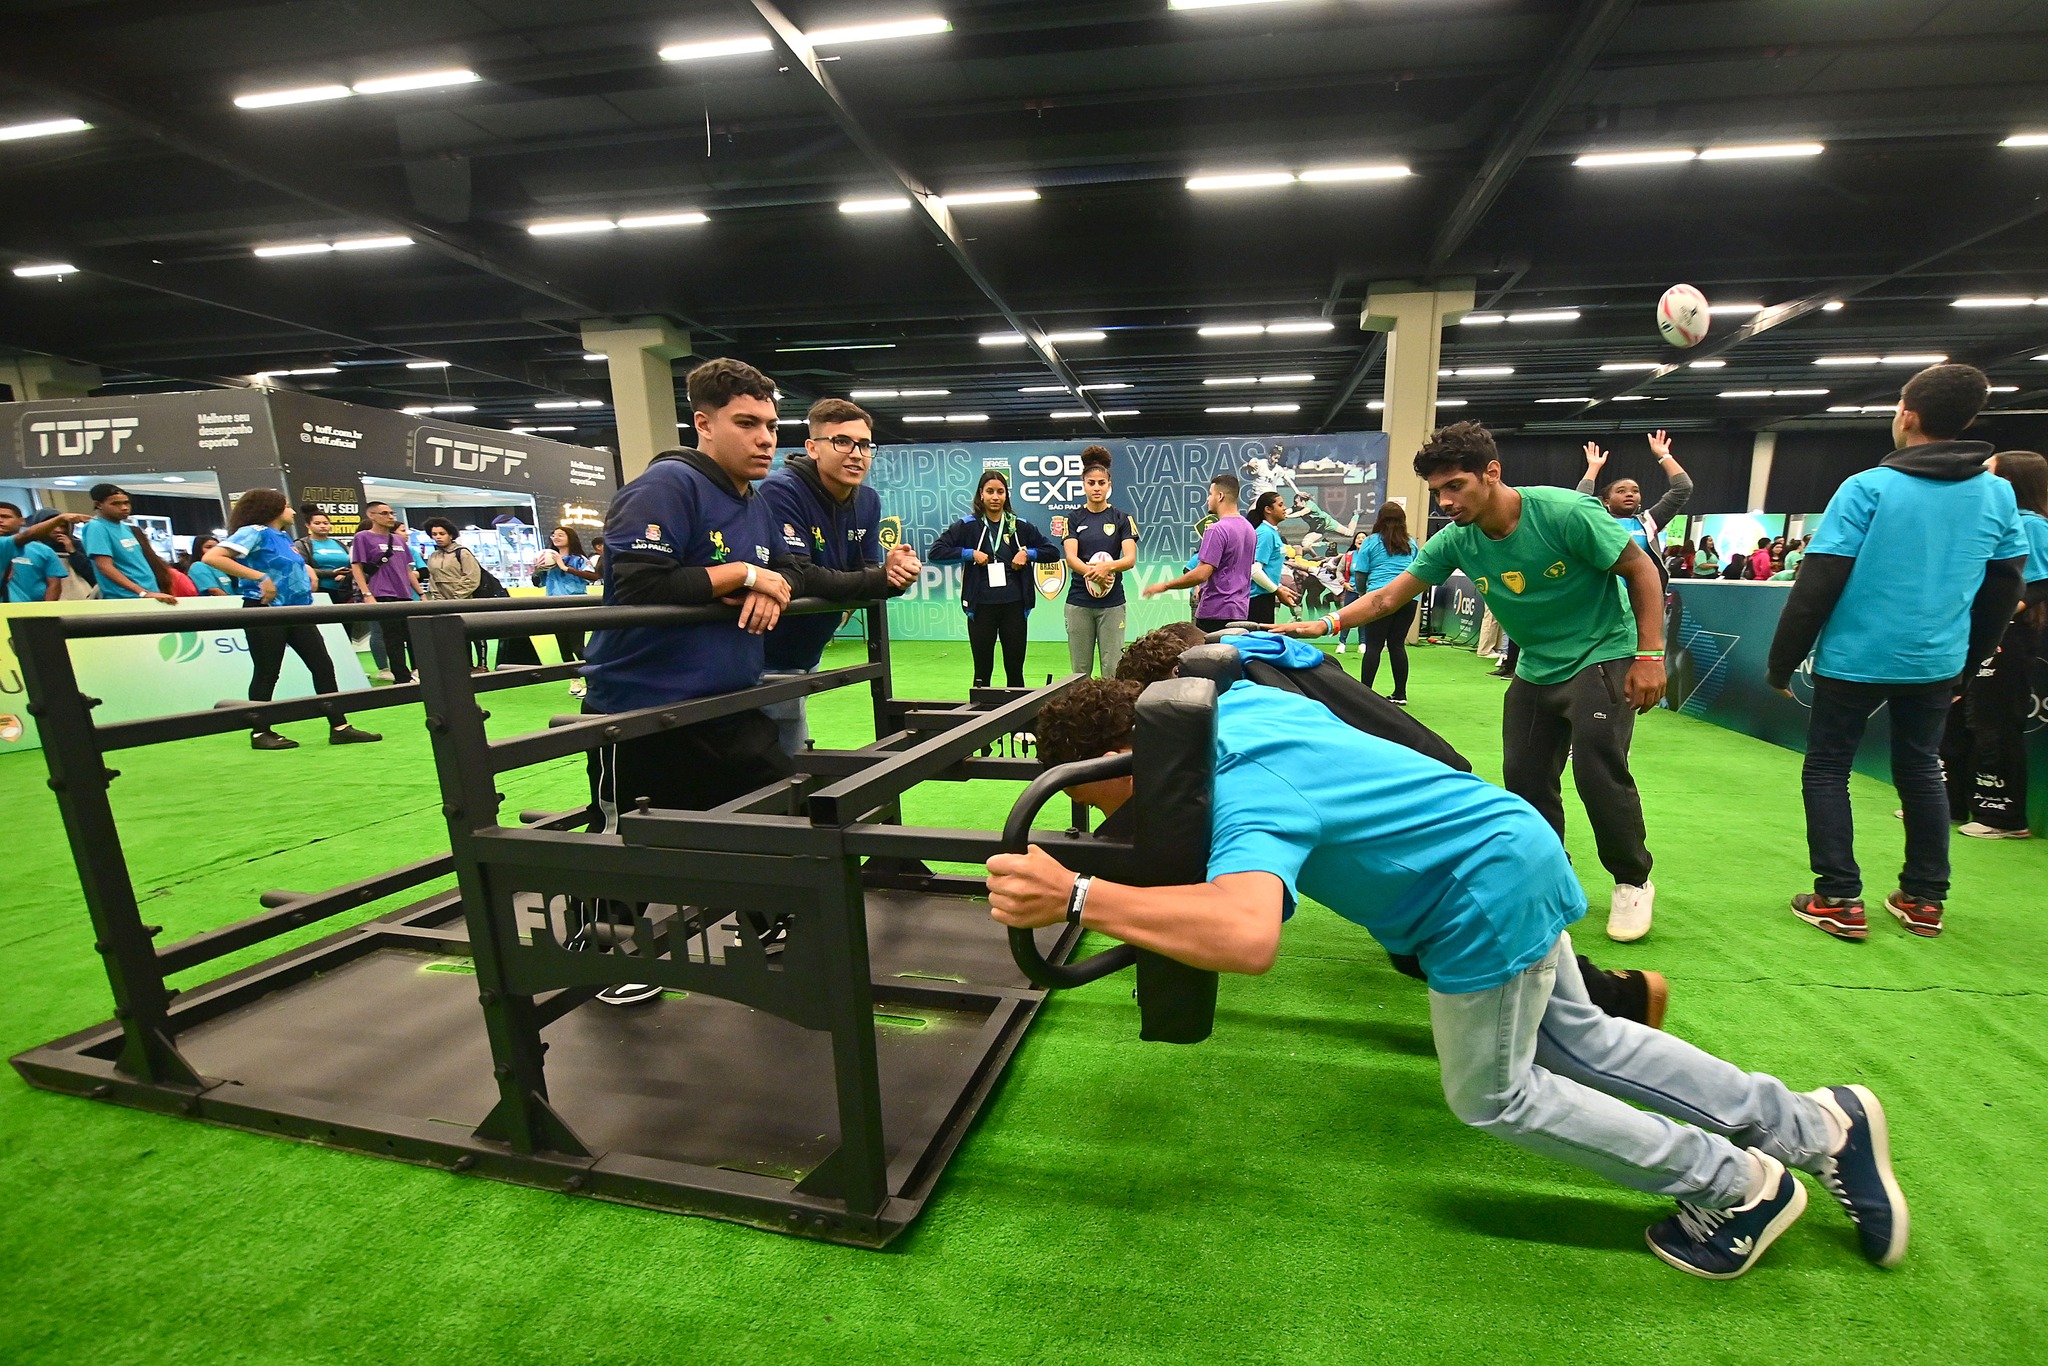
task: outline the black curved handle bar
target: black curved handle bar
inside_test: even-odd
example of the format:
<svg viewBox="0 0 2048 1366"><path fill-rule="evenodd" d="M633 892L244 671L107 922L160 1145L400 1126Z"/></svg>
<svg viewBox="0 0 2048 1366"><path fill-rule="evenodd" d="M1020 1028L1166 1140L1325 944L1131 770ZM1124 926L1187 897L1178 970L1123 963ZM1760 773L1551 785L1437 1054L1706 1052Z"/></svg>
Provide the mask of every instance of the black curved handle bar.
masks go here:
<svg viewBox="0 0 2048 1366"><path fill-rule="evenodd" d="M1014 805L1004 829L1003 847L1006 852L1023 853L1029 848L1031 823L1045 803L1065 788L1082 783L1127 776L1133 772L1133 756L1126 752L1055 766L1033 780ZM1032 930L1011 928L1008 933L1013 960L1029 981L1046 989L1078 987L1136 963L1137 950L1128 944L1120 944L1077 963L1055 966L1040 953Z"/></svg>

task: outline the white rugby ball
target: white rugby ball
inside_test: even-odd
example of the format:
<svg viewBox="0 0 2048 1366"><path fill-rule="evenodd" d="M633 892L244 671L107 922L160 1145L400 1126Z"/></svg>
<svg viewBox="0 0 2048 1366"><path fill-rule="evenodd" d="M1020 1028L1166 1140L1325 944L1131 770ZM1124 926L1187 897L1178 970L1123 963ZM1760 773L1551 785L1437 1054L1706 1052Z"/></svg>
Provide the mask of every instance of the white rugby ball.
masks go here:
<svg viewBox="0 0 2048 1366"><path fill-rule="evenodd" d="M1111 590L1114 580L1103 581L1093 577L1085 577L1084 582L1089 593L1096 597L1106 596ZM1114 557L1106 552L1098 552L1089 558L1088 564L1092 565L1112 562Z"/></svg>
<svg viewBox="0 0 2048 1366"><path fill-rule="evenodd" d="M1670 287L1662 296L1657 307L1656 319L1659 332L1668 343L1678 348L1690 348L1704 339L1709 330L1710 312L1708 301L1702 293L1690 285L1681 284Z"/></svg>

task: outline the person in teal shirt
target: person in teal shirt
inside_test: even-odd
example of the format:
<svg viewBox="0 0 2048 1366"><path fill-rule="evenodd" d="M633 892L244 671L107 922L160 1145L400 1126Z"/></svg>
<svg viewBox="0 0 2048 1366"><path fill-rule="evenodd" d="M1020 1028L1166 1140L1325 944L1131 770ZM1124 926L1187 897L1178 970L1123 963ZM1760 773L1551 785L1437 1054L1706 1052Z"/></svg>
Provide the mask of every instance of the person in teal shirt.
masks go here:
<svg viewBox="0 0 2048 1366"><path fill-rule="evenodd" d="M141 544L143 533L125 521L133 509L129 493L113 483L101 483L88 490L97 515L84 525L80 538L86 554L91 557L102 598L131 599L150 598L170 606L176 602L173 594L158 589L153 567Z"/></svg>
<svg viewBox="0 0 2048 1366"><path fill-rule="evenodd" d="M1503 784L1530 803L1564 837L1561 773L1568 759L1604 866L1616 880L1606 932L1622 943L1642 938L1652 926L1654 893L1640 797L1628 765L1635 715L1654 707L1665 694L1663 584L1658 565L1599 502L1575 491L1546 487L1514 488L1504 483L1493 437L1482 424L1467 421L1440 428L1413 460L1453 523L1427 539L1411 564L1386 585L1322 620L1279 628L1309 638L1386 616L1459 569L1465 571L1522 654L1504 703Z"/></svg>
<svg viewBox="0 0 2048 1366"><path fill-rule="evenodd" d="M567 596L587 596L591 583L601 578L600 572L592 567L576 529L559 525L550 534L550 548L542 552L533 569L532 578L548 597ZM555 632L555 639L563 662L582 659L585 637L581 630ZM586 695L586 681L579 677L570 682L569 695L580 698Z"/></svg>
<svg viewBox="0 0 2048 1366"><path fill-rule="evenodd" d="M1286 581L1285 542L1278 528L1287 515L1286 503L1279 493L1269 491L1259 496L1249 517L1256 529L1255 555L1251 571L1252 585L1247 620L1270 625L1276 620L1276 603L1283 602L1292 608L1298 599L1296 592Z"/></svg>
<svg viewBox="0 0 2048 1366"><path fill-rule="evenodd" d="M328 516L314 504L300 505L296 519L305 532L295 546L310 572L314 593L325 595L329 602L339 605L354 602L350 546L333 535Z"/></svg>
<svg viewBox="0 0 2048 1366"><path fill-rule="evenodd" d="M211 535L201 535L194 538L187 564L182 567L200 596L240 596L240 590L229 576L204 561L204 555L218 543L218 538Z"/></svg>
<svg viewBox="0 0 2048 1366"><path fill-rule="evenodd" d="M1305 896L1372 934L1390 952L1416 954L1428 981L1430 1025L1446 1100L1457 1120L1525 1149L1641 1191L1677 1197L1678 1212L1646 1231L1652 1253L1677 1269L1718 1280L1741 1275L1804 1210L1807 1192L1787 1168L1813 1171L1855 1222L1866 1259L1888 1267L1904 1258L1910 1217L1891 1168L1884 1111L1869 1089L1850 1084L1797 1094L1775 1077L1734 1066L1677 1037L1602 1013L1590 1003L1566 929L1586 903L1561 843L1523 799L1404 747L1354 729L1308 698L1241 679L1216 696L1206 882L1149 888L1078 876L1039 846L987 860L991 917L1008 928L1028 930L1067 922L1209 971L1261 974L1274 964L1286 922ZM1049 767L1133 749L1140 685L1120 680L1084 680L1045 705L1034 722L1040 757ZM1138 800L1130 774L1069 785L1068 796L1111 815ZM1164 683L1189 707L1209 694L1203 680ZM1173 812L1138 813L1168 823Z"/></svg>
<svg viewBox="0 0 2048 1366"><path fill-rule="evenodd" d="M45 541L37 540L20 543L10 539L3 548L12 552L6 567L6 601L11 603L54 602L60 599L64 579L69 576L61 554ZM58 531L51 539L63 535Z"/></svg>
<svg viewBox="0 0 2048 1366"><path fill-rule="evenodd" d="M1408 531L1405 506L1391 501L1381 507L1370 535L1353 555L1353 600L1391 584L1416 558L1416 546ZM1390 657L1394 687L1390 699L1405 706L1409 667L1406 640L1417 610L1413 599L1390 614L1365 625L1359 675L1368 688L1374 684L1382 651Z"/></svg>
<svg viewBox="0 0 2048 1366"><path fill-rule="evenodd" d="M304 560L287 531L296 516L282 491L261 487L242 494L230 514L230 536L207 551L207 563L237 583L245 607L258 612L245 630L253 667L248 700L266 702L272 699L287 648L297 655L311 677L316 695L331 695L339 691L333 664L317 626L304 622L281 627L262 625L261 616L273 607L312 606L312 581ZM338 711L329 715L329 744L371 743L383 737L354 727ZM251 748L262 750L296 749L299 743L264 726L252 730Z"/></svg>

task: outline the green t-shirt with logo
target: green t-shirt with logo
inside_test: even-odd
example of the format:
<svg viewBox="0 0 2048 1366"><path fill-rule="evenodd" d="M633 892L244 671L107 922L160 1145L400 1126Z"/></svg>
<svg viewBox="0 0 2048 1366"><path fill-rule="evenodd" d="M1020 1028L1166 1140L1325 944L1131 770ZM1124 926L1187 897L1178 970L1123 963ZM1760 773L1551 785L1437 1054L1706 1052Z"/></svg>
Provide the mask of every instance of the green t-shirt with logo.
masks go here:
<svg viewBox="0 0 2048 1366"><path fill-rule="evenodd" d="M1494 541L1475 524L1445 528L1428 537L1408 571L1429 584L1442 584L1454 570L1463 570L1473 581L1505 633L1521 647L1518 676L1537 686L1562 682L1590 665L1633 656L1637 647L1636 625L1623 582L1612 571L1631 538L1599 501L1575 491L1550 487L1521 488L1522 514L1513 533Z"/></svg>

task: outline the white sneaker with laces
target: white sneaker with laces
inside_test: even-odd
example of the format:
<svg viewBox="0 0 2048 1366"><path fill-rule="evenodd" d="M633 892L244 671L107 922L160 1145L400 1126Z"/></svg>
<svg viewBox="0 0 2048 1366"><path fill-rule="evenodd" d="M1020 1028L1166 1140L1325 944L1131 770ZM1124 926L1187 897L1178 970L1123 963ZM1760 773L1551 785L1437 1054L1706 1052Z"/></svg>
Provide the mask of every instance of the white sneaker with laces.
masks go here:
<svg viewBox="0 0 2048 1366"><path fill-rule="evenodd" d="M1654 882L1647 882L1642 885L1617 884L1613 892L1607 929L1609 938L1618 942L1634 942L1648 934L1652 924L1655 892Z"/></svg>
<svg viewBox="0 0 2048 1366"><path fill-rule="evenodd" d="M1340 640L1336 645L1335 652L1340 655L1346 653L1346 644Z"/></svg>
<svg viewBox="0 0 2048 1366"><path fill-rule="evenodd" d="M1959 826L1957 832L1965 836L1982 839L2022 839L2031 838L2032 832L2028 829L2013 830L1996 827L1973 821Z"/></svg>

